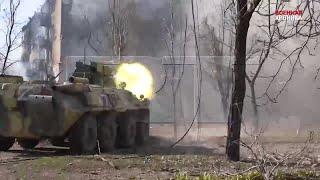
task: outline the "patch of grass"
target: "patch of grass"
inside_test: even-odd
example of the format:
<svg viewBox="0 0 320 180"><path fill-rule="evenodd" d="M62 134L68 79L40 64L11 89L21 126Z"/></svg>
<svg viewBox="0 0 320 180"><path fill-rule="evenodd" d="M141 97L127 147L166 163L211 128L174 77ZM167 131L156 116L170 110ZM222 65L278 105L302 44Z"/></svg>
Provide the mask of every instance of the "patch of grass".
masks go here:
<svg viewBox="0 0 320 180"><path fill-rule="evenodd" d="M293 173L289 173L283 172L281 171L276 174L276 179L279 180L285 180L290 179L294 180L307 179L320 179L320 175L317 173L313 171L301 170Z"/></svg>
<svg viewBox="0 0 320 180"><path fill-rule="evenodd" d="M264 180L263 176L260 172L256 171L253 171L246 174L240 175L227 176L219 175L212 175L205 173L204 174L197 177L192 177L188 175L185 173L179 173L175 176L174 180L224 180ZM313 179L320 179L320 175L313 171L299 171L291 173L281 172L276 173L274 179L277 180L294 180Z"/></svg>
<svg viewBox="0 0 320 180"><path fill-rule="evenodd" d="M68 164L68 163L72 160L66 157L44 157L35 160L19 164L16 168L18 179L29 179L32 177L40 177L42 173L48 171L52 171L58 173L56 178L59 179L66 179L64 174L65 174Z"/></svg>
<svg viewBox="0 0 320 180"><path fill-rule="evenodd" d="M185 173L179 173L179 175L178 173L174 179L177 180L189 180L193 179L198 180L220 180L225 178L223 176L213 175L205 173L197 177L191 177L189 176Z"/></svg>
<svg viewBox="0 0 320 180"><path fill-rule="evenodd" d="M18 167L17 173L16 171L18 178L16 179L23 180L27 179L28 175L28 170L27 166L23 166L19 168Z"/></svg>
<svg viewBox="0 0 320 180"><path fill-rule="evenodd" d="M253 171L246 174L242 175L237 175L226 178L227 179L229 178L231 180L264 180L263 175L260 173L256 171Z"/></svg>
<svg viewBox="0 0 320 180"><path fill-rule="evenodd" d="M188 173L178 173L175 177L174 179L177 180L188 180L191 178L186 174Z"/></svg>
<svg viewBox="0 0 320 180"><path fill-rule="evenodd" d="M61 170L65 170L68 164L69 162L70 164L70 159L66 157L45 157L41 158L32 162L34 168L40 170L45 168L52 169Z"/></svg>

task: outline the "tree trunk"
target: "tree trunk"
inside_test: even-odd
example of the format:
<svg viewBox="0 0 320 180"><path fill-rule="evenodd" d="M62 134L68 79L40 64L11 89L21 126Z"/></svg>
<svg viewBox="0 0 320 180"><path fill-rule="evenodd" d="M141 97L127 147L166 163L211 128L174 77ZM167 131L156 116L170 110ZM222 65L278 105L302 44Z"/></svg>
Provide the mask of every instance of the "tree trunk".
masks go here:
<svg viewBox="0 0 320 180"><path fill-rule="evenodd" d="M245 15L247 11L242 10L246 8L247 0L238 0L238 22L236 26L236 35L235 50L234 79L234 88L232 94L232 98L231 102L229 115L228 120L228 133L226 151L227 156L229 160L236 161L240 161L240 137L242 116L243 106L243 102L245 97L246 91L246 85L245 81L246 73L246 44L249 24L252 14L248 15Z"/></svg>
<svg viewBox="0 0 320 180"><path fill-rule="evenodd" d="M177 139L178 137L178 128L177 115L176 108L177 110L176 103L176 95L174 86L175 88L175 83L171 83L172 89L172 93L173 97L172 95L173 100L172 98L173 108L173 113L174 129L174 138Z"/></svg>
<svg viewBox="0 0 320 180"><path fill-rule="evenodd" d="M227 79L226 77L225 79L226 73L230 73L228 71L226 72L223 68L222 70L222 65L216 62L215 61L215 65L218 76L219 77L217 81L220 94L221 98L222 108L223 108L224 116L226 119L228 116L228 107L229 90L230 90L226 84L232 82L227 82L226 83Z"/></svg>
<svg viewBox="0 0 320 180"><path fill-rule="evenodd" d="M254 120L253 118L254 131L255 129L256 133L259 128L260 124L259 114L257 106L256 97L254 84L250 84L251 96L251 100L253 111Z"/></svg>

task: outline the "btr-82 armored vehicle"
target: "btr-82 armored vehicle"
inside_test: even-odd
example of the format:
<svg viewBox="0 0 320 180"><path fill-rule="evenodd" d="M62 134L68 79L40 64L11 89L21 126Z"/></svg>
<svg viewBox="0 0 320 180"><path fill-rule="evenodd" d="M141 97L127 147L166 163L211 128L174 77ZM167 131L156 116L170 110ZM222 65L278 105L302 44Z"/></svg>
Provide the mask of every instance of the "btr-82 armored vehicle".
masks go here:
<svg viewBox="0 0 320 180"><path fill-rule="evenodd" d="M99 148L103 152L111 151L115 147L130 147L143 144L149 136L149 100L142 97L137 97L130 92L124 89L125 83L122 88L116 88L115 84L112 77L112 69L106 65L97 63L93 63L88 65L78 62L77 67L72 77L70 77L69 81L62 84L40 81L34 81L24 82L23 77L13 76L0 76L0 150L5 151L11 148L16 140L22 148L29 149L33 148L42 140L48 139L54 146L69 146L72 152L80 154L87 153L92 153Z"/></svg>

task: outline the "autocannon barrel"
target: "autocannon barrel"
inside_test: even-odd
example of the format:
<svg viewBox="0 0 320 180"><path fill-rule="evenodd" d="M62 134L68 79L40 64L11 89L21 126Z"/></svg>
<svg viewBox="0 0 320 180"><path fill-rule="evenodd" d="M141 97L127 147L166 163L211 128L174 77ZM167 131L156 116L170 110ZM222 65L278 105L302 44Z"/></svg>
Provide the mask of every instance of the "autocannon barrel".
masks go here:
<svg viewBox="0 0 320 180"><path fill-rule="evenodd" d="M89 83L89 79L88 78L84 78L76 77L73 76L69 78L69 82L74 83L90 84Z"/></svg>

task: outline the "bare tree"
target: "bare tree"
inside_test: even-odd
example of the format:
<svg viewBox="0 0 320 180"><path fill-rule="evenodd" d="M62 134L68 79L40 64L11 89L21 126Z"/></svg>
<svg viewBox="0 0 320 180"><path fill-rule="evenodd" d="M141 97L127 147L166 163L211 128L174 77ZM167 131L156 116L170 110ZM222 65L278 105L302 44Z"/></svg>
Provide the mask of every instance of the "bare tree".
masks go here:
<svg viewBox="0 0 320 180"><path fill-rule="evenodd" d="M22 45L19 42L21 36L21 32L17 27L17 17L18 9L20 5L20 0L10 0L8 5L9 7L5 9L4 8L4 13L3 20L5 27L5 29L0 31L0 35L2 33L5 35L0 37L5 37L5 42L4 47L0 49L0 56L0 61L2 61L2 68L1 75L5 74L6 69L11 65L7 65L7 64L10 60L10 54ZM1 51L3 48L5 50Z"/></svg>
<svg viewBox="0 0 320 180"><path fill-rule="evenodd" d="M274 20L274 24L271 17L275 15L270 9L271 5L270 0L265 4L260 0L246 1L248 0L238 0L236 5L238 14L237 18L236 31L235 58L234 87L232 96L232 100L228 122L228 132L227 147L226 149L228 158L232 160L238 161L240 157L240 150L239 145L241 124L242 118L243 102L246 91L246 85L245 80L247 79L250 85L251 91L254 94L252 102L255 106L257 105L254 87L256 81L260 76L261 71L266 62L270 57L270 53L273 48L277 55L282 54L284 57L274 75L268 77L270 80L267 88L263 95L273 102L275 102L287 86L292 79L295 71L298 65L302 66L301 61L301 56L304 51L310 53L310 42L315 39L319 34L319 15L316 15L316 8L319 7L318 1L312 0L304 0L297 8L302 9L304 13L302 20L297 20L290 24L286 21L282 22ZM259 49L253 53L260 53L258 67L255 72L251 74L247 74L246 67L248 57L251 53L251 50L247 55L247 50L243 47L247 47L247 36L251 18L255 11L262 18L267 18L268 22L266 25L257 26L263 28L267 35L266 35L264 40L257 40L257 43L261 43L263 48ZM290 75L283 85L280 88L274 97L270 96L269 91L272 85L284 67L287 61L292 62ZM304 39L301 45L290 52L289 53L279 50L280 44L291 38L295 38L296 37ZM277 0L276 11L283 7L283 4L278 2ZM262 8L267 8L267 12L260 12Z"/></svg>
<svg viewBox="0 0 320 180"><path fill-rule="evenodd" d="M177 92L175 88L176 67L175 62L176 64L175 49L175 43L176 35L175 28L174 24L175 16L173 1L171 1L170 4L171 12L170 17L170 25L165 27L168 34L169 42L165 39L166 43L166 47L167 47L170 60L170 64L172 64L172 69L170 74L171 78L171 84L170 82L172 93L172 99L173 107L172 112L173 110L174 131L174 137L176 138L178 137L177 130L178 132L177 125L178 127L177 116L177 106L176 102L177 98Z"/></svg>
<svg viewBox="0 0 320 180"><path fill-rule="evenodd" d="M271 4L268 0L268 6L263 6L262 2L258 7L256 11L261 18L267 18L267 22L266 25L258 25L257 27L261 33L259 37L255 39L254 47L251 46L247 60L251 59L256 54L256 68L251 71L247 71L246 79L247 79L251 93L251 99L255 120L255 125L256 129L259 128L259 116L257 107L265 104L268 102L277 102L278 98L287 86L289 82L292 78L297 67L298 66L303 67L301 60L302 52L306 52L310 55L314 54L311 49L315 49L318 43L316 38L320 35L319 26L320 28L319 19L320 12L313 9L320 6L319 2L307 1L303 1L297 5L296 10L304 9L304 15L302 20L297 21L281 20L277 20L274 13L271 13ZM284 84L278 89L276 95L272 96L270 92L272 86L277 78L281 78L280 73L286 66L286 62L292 65L288 79L286 79ZM281 61L278 68L273 74L268 76L262 75L263 71L262 70L271 59L280 59ZM256 94L255 86L258 79L269 81L267 88L260 96ZM283 3L277 2L272 4L278 9L285 9L286 5ZM288 41L292 41L297 42L297 45L289 45L295 47L291 50L287 50L283 47L288 47ZM256 100L264 100L265 101L260 103Z"/></svg>
<svg viewBox="0 0 320 180"><path fill-rule="evenodd" d="M240 134L242 118L243 104L246 92L246 85L245 81L246 73L246 51L248 30L250 25L250 21L255 8L257 7L261 0L257 0L252 2L250 9L247 5L251 3L247 0L238 0L236 5L238 14L237 16L236 33L235 48L234 81L234 88L232 92L232 96L229 114L228 123L228 131L227 142L226 153L229 159L235 161L240 161Z"/></svg>
<svg viewBox="0 0 320 180"><path fill-rule="evenodd" d="M212 74L217 77L218 88L220 93L222 106L224 112L224 116L227 120L228 112L230 95L230 91L232 83L232 79L231 64L230 58L223 58L232 55L234 41L233 36L234 31L233 27L234 27L232 16L231 14L227 16L226 15L225 9L227 9L231 1L224 1L221 7L221 18L218 28L208 23L207 17L204 22L205 34L202 39L209 42L207 46L208 52L211 57L212 55L211 69L212 67ZM231 11L230 11L227 13L232 13ZM225 66L229 64L229 67Z"/></svg>
<svg viewBox="0 0 320 180"><path fill-rule="evenodd" d="M131 11L130 6L133 5L129 3L129 4L125 6L121 3L123 1L117 0L109 0L109 10L111 19L110 20L108 25L112 26L111 27L111 31L107 31L108 36L111 38L113 53L114 56L118 56L120 60L122 55L123 56L124 52L127 47L128 33L128 20L131 13Z"/></svg>
<svg viewBox="0 0 320 180"><path fill-rule="evenodd" d="M170 23L164 23L164 28L165 36L164 41L167 49L169 60L170 70L165 66L166 79L170 77L170 83L172 95L172 102L173 106L172 109L172 113L174 125L174 137L177 138L178 136L178 118L181 118L183 116L182 109L182 100L179 96L181 92L181 85L182 79L184 75L185 70L186 54L186 50L188 31L188 20L187 15L184 21L179 24L175 23L179 17L179 10L181 3L170 0ZM179 37L178 32L179 25L184 26L184 29L181 33ZM178 52L180 48L181 52Z"/></svg>
<svg viewBox="0 0 320 180"><path fill-rule="evenodd" d="M128 28L130 16L134 16L135 8L135 2L126 2L118 0L108 0L108 7L106 15L99 15L93 19L87 16L86 12L83 12L83 23L85 36L86 40L85 46L83 50L84 60L88 53L93 54L100 56L106 54L111 54L121 59L121 56L125 56L128 49L128 44L129 28Z"/></svg>

